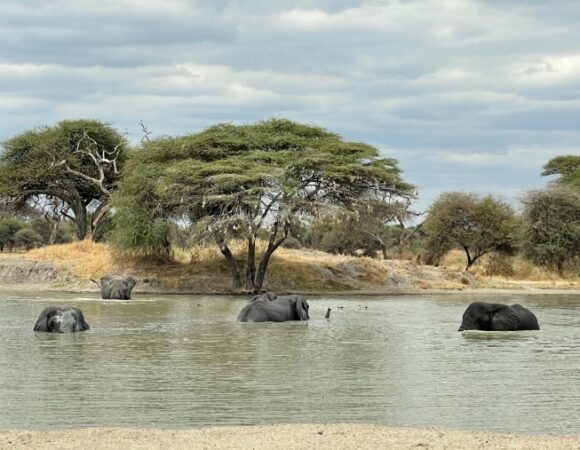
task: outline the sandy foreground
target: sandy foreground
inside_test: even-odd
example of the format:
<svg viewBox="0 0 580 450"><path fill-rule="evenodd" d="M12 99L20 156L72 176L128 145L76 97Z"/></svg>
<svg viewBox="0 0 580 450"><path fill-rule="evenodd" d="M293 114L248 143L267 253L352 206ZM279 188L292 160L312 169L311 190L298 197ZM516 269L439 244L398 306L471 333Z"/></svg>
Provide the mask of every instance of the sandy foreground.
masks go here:
<svg viewBox="0 0 580 450"><path fill-rule="evenodd" d="M226 427L180 430L100 428L65 431L26 431L0 430L0 449L165 449L318 449L511 449L580 449L580 435L557 436L535 435L517 435L486 432L473 432L432 428L428 429L396 428L362 424L346 424L310 425L285 425Z"/></svg>

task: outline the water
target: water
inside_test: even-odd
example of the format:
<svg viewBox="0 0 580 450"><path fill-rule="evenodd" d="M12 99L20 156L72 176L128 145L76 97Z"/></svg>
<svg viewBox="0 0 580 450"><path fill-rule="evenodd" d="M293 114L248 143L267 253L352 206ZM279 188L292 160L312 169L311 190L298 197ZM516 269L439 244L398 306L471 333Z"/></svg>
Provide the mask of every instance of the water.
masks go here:
<svg viewBox="0 0 580 450"><path fill-rule="evenodd" d="M246 300L232 297L141 296L131 301L106 301L87 295L1 293L0 304L0 427L37 429L105 426L182 428L187 427L281 423L367 422L395 426L424 427L428 426L536 433L580 433L580 295L437 296L357 297L323 297L310 300L311 322L241 324L234 321ZM520 303L534 310L543 330L513 333L456 332L466 305L474 300ZM64 302L81 308L92 328L88 333L59 335L32 332L33 325L43 307ZM328 306L333 309L329 322L323 318Z"/></svg>

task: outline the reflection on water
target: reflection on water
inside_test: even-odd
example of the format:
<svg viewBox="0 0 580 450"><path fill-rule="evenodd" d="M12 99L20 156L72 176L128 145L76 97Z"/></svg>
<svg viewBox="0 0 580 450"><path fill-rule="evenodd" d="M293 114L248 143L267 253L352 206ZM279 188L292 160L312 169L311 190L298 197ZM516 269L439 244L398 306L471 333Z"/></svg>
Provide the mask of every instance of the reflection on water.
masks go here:
<svg viewBox="0 0 580 450"><path fill-rule="evenodd" d="M580 297L566 296L470 296L318 298L310 301L310 323L235 323L235 318L246 300L220 297L144 297L124 303L69 295L28 297L3 293L0 308L0 428L58 428L98 426L177 427L303 422L367 422L399 426L431 426L525 432L580 433ZM475 300L521 303L535 312L543 329L539 332L502 333L456 332L466 305ZM80 307L92 328L88 333L59 335L31 332L38 314L46 305L64 303ZM330 320L323 319L328 306L333 309Z"/></svg>

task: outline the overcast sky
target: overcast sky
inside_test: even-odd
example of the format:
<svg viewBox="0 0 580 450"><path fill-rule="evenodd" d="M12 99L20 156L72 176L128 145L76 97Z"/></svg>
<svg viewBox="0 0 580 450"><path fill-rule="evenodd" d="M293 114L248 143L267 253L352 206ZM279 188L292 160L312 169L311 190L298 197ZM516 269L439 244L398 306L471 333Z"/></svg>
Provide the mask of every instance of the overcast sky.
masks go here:
<svg viewBox="0 0 580 450"><path fill-rule="evenodd" d="M199 0L0 0L0 141L31 128L73 118L92 118L109 122L121 131L127 130L136 143L140 138L140 119L157 135L177 135L198 131L217 122L247 123L275 116L323 126L347 139L368 142L399 161L406 180L417 185L424 209L444 190L491 192L515 203L520 192L545 185L548 180L538 176L543 164L558 154L580 154L580 2L576 0L368 0L260 0Z"/></svg>

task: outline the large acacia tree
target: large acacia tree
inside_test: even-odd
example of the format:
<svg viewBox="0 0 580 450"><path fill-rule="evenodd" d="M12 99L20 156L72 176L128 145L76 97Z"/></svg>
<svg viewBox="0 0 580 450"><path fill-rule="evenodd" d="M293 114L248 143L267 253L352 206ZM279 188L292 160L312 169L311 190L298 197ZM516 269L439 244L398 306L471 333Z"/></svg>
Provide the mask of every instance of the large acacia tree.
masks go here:
<svg viewBox="0 0 580 450"><path fill-rule="evenodd" d="M168 250L167 220L187 220L195 224L198 235L215 241L228 263L236 286L253 290L262 288L270 257L288 236L290 228L299 217L316 214L327 205L349 205L363 198L384 198L388 195L407 199L414 196L414 187L402 181L396 160L380 158L377 149L364 143L346 142L337 135L316 126L305 125L278 118L250 125L221 124L188 136L159 139L144 143L144 149L130 162L126 176L116 197L116 241L124 248L155 255ZM232 236L245 238L247 258L243 265L234 258L229 243ZM259 235L266 240L266 250L257 256L256 243Z"/></svg>
<svg viewBox="0 0 580 450"><path fill-rule="evenodd" d="M32 203L50 209L52 205L58 205L59 212L76 224L78 239L96 237L103 220L112 207L112 194L120 177L120 172L126 157L127 143L125 137L107 124L94 120L68 120L51 127L44 127L24 132L3 143L4 150L0 156L0 197L21 209Z"/></svg>

